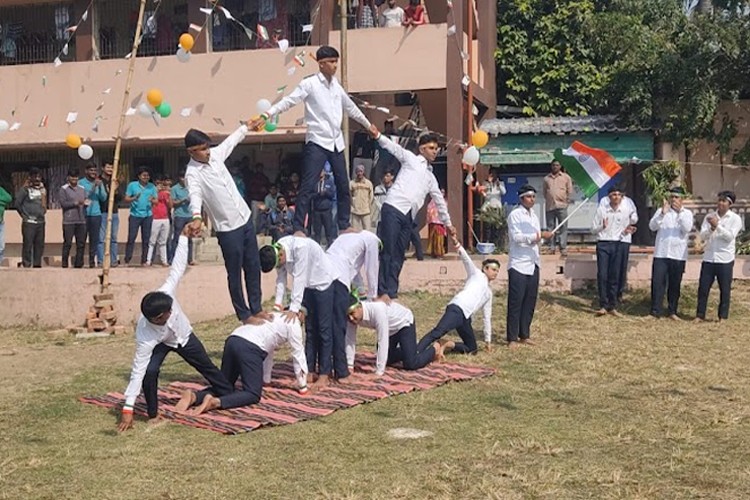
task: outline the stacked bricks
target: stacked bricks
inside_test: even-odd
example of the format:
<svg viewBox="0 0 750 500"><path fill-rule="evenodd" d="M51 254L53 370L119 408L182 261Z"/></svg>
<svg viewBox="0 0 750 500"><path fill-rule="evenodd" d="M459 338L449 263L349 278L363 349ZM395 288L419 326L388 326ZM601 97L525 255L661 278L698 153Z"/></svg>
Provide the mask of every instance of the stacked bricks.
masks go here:
<svg viewBox="0 0 750 500"><path fill-rule="evenodd" d="M114 297L112 293L103 293L93 295L94 303L86 314L85 326L81 327L76 325L69 327L68 330L80 337L87 336L107 336L116 333L124 333L124 326L116 325L117 319L117 312L114 306Z"/></svg>

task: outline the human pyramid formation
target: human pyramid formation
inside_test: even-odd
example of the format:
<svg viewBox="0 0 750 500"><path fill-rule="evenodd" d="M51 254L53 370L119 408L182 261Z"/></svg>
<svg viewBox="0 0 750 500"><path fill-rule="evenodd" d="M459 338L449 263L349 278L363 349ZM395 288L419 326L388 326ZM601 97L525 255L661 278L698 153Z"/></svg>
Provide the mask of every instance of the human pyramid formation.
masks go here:
<svg viewBox="0 0 750 500"><path fill-rule="evenodd" d="M167 280L158 290L144 295L136 328L136 350L118 429L123 432L133 427L133 408L137 397L143 390L149 419L158 419L158 374L165 357L174 350L211 384L201 392L185 391L174 410L196 415L215 409L227 409L259 403L264 383L270 384L275 350L288 342L299 392L303 394L354 376L354 366L357 330L361 325L377 332L376 377L384 374L388 366L401 363L404 370L416 370L445 357L446 352L477 353L478 347L471 320L472 315L482 310L484 341L489 350L492 339L492 290L490 284L499 274L500 262L490 258L477 267L459 242L431 166L438 153L438 137L430 132L419 137L418 155L406 150L378 132L335 79L339 55L335 48L323 46L316 53L320 72L305 78L298 87L264 114L242 125L215 148L206 134L191 128L184 137L190 158L185 175L193 218L180 235ZM302 179L294 222L295 233L259 249L250 212L224 163L249 130L262 127L265 121L303 101L307 128ZM464 265L467 276L463 289L451 299L437 325L419 341L413 312L397 301L400 275L414 220L429 193ZM187 266L189 237L201 231L203 208L211 219L225 262L229 292L236 315L243 324L234 330L225 342L220 370L213 364L174 295ZM350 200L341 127L344 112L368 130L373 138L401 163L401 170L383 203L379 237L367 231L357 232L350 228ZM510 238L508 302L506 323L508 347L530 344L530 329L539 288L539 243L553 234L542 230L533 209L536 190L527 184L518 191L521 202L507 217ZM324 162L329 162L336 180L340 236L325 251L305 234L305 221ZM277 272L275 304L272 312L261 309L260 273ZM292 279L290 304L283 305L289 274ZM462 341L448 341L442 338L455 329ZM614 226L597 219L605 230L615 231ZM603 212L604 219L628 223ZM608 210L620 214L616 201ZM301 338L304 323L307 339ZM242 388L234 387L239 377Z"/></svg>

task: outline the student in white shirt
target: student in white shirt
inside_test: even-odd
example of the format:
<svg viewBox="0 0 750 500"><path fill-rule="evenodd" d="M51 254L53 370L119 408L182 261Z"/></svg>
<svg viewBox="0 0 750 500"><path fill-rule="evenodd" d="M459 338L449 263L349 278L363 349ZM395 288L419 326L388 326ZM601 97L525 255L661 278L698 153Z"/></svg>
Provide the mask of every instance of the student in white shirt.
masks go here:
<svg viewBox="0 0 750 500"><path fill-rule="evenodd" d="M682 187L675 187L670 189L669 200L664 201L662 209L657 211L649 222L649 229L657 233L653 257L652 272L651 305L650 314L656 318L660 318L662 314L663 299L666 291L668 306L668 314L671 320L680 320L677 314L680 295L681 281L684 273L688 252L688 236L693 227L694 219L691 211L683 207L683 199L685 192Z"/></svg>
<svg viewBox="0 0 750 500"><path fill-rule="evenodd" d="M189 390L183 391L181 399L177 406L181 409L196 405L189 413L196 415L215 409L229 409L258 403L261 398L263 385L271 382L274 351L288 342L291 349L293 367L300 393L308 393L307 380L308 369L304 349L300 322L296 320L287 322L282 314L274 313L271 321L258 325L244 325L236 328L225 341L221 370L229 383L233 388L237 379L241 379L242 389L223 394L214 387L209 387L197 392Z"/></svg>
<svg viewBox="0 0 750 500"><path fill-rule="evenodd" d="M621 243L623 238L632 234L637 218L624 202L622 190L617 186L610 186L608 193L609 204L599 204L592 223L592 233L597 235L597 245L596 249L597 261L597 282L600 308L596 313L597 317L610 314L618 317L622 316L616 309L618 305L618 293L621 287L622 254Z"/></svg>
<svg viewBox="0 0 750 500"><path fill-rule="evenodd" d="M337 222L340 233L350 227L350 207L349 177L344 156L345 142L341 128L343 112L366 128L370 127L370 123L362 112L353 102L335 77L340 53L335 48L328 46L322 46L315 52L320 72L305 78L290 94L282 99L250 124L250 128L257 129L273 116L282 113L301 102L305 103L305 120L307 128L301 186L296 200L294 226L295 232L304 231L305 222L318 181L320 172L327 160L330 164L337 190Z"/></svg>
<svg viewBox="0 0 750 500"><path fill-rule="evenodd" d="M352 288L364 290L364 285L361 271L364 269L367 281L366 296L369 300L376 300L377 292L379 268L379 255L382 244L379 238L370 231L362 231L357 233L346 233L341 235L331 244L326 252L334 265L338 268L339 278L348 290Z"/></svg>
<svg viewBox="0 0 750 500"><path fill-rule="evenodd" d="M617 294L617 302L622 303L624 291L627 285L627 276L629 261L629 253L632 242L632 235L636 232L638 220L637 208L632 199L623 192L622 197L621 204L629 214L631 222L630 231L623 235L618 245L620 265L620 270L618 279L619 287ZM599 207L605 207L609 206L610 201L609 197L603 197L599 203Z"/></svg>
<svg viewBox="0 0 750 500"><path fill-rule="evenodd" d="M481 309L483 314L484 338L486 348L490 350L492 331L491 322L493 293L490 284L498 275L501 264L495 259L487 259L482 262L481 270L475 266L471 258L455 236L453 242L465 267L467 278L463 289L455 295L446 308L445 312L436 326L420 340L417 350L421 351L440 339L449 332L455 329L463 342L458 344L452 341L443 343L443 347L446 352L452 350L456 352L467 354L475 354L477 350L477 344L472 325L472 315Z"/></svg>
<svg viewBox="0 0 750 500"><path fill-rule="evenodd" d="M707 302L714 280L718 281L720 296L718 311L719 322L728 319L735 253L736 238L742 229L742 217L729 209L736 202L736 194L731 191L723 191L718 194L717 211L707 215L702 222L700 235L705 244L704 252L699 281L696 321L704 321L706 317Z"/></svg>
<svg viewBox="0 0 750 500"><path fill-rule="evenodd" d="M413 229L413 219L422 207L428 193L437 206L439 215L451 236L456 236L456 230L452 225L445 200L442 195L439 185L432 171L431 163L438 156L438 136L429 132L419 137L419 155L410 152L380 133L374 125L369 130L372 137L377 140L380 146L395 157L401 164L401 168L392 187L388 190L381 210L380 235L383 242L383 250L381 254L379 285L378 295L387 295L392 299L398 297L399 278Z"/></svg>
<svg viewBox="0 0 750 500"><path fill-rule="evenodd" d="M142 388L145 397L148 417L152 419L158 418L158 400L157 396L158 380L161 365L168 354L174 351L206 378L218 394L230 394L233 388L224 375L209 358L204 347L192 330L192 326L175 298L176 288L187 266L187 246L190 229L186 227L180 237L167 280L157 291L146 294L141 301L141 315L136 324L136 350L129 383L125 391L126 398L118 428L121 433L133 427L133 405Z"/></svg>
<svg viewBox="0 0 750 500"><path fill-rule="evenodd" d="M345 324L346 304L339 313L336 309L336 290L339 285L343 287L338 280L338 271L321 247L312 239L292 235L281 238L275 243L262 247L260 251L261 270L265 273L277 268L275 309L282 310L288 275L292 275L292 287L289 308L284 314L289 321L296 318L305 319L300 311L304 303L309 315L306 324L306 356L309 374L318 373L319 377L315 385L326 385L332 375L341 380L349 375L346 362L345 347ZM336 313L343 315L343 323L336 319ZM340 332L334 327L340 323ZM334 339L334 334L338 335L341 339Z"/></svg>
<svg viewBox="0 0 750 500"><path fill-rule="evenodd" d="M508 299L506 323L508 347L513 348L520 344L530 345L530 326L532 322L538 293L540 260L539 245L542 239L552 238L552 232L542 231L539 220L533 209L536 201L536 190L532 185L522 185L518 192L520 203L508 216L509 249L508 276Z"/></svg>
<svg viewBox="0 0 750 500"><path fill-rule="evenodd" d="M346 335L346 349L347 361L350 371L354 370L357 330L360 325L376 330L377 336L376 375L381 376L385 373L386 365L392 365L402 360L404 370L417 370L436 360L443 358L442 348L437 341L420 351L417 346L415 322L412 311L397 302L361 302L355 295L350 295L348 314L349 323Z"/></svg>
<svg viewBox="0 0 750 500"><path fill-rule="evenodd" d="M260 268L256 235L249 207L239 192L233 179L225 164L226 159L249 131L247 125L243 124L217 147L210 148L210 138L200 130L190 129L185 136L185 145L190 156L185 175L185 179L189 193L192 221L189 225L194 236L198 236L202 226L201 212L204 207L215 229L222 253L227 274L229 292L236 315L244 323L251 322L257 324L266 318L261 306Z"/></svg>

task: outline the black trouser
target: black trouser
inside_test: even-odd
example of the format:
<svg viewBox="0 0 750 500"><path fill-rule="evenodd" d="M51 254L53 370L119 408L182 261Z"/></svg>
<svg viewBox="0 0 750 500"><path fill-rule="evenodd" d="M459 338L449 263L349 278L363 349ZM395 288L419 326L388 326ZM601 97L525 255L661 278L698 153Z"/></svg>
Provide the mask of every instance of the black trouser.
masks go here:
<svg viewBox="0 0 750 500"><path fill-rule="evenodd" d="M141 264L145 264L147 261L149 241L150 240L153 216L143 217L136 217L130 214L128 221L128 233L125 256L125 263L129 264L133 256L135 241L140 227L141 233Z"/></svg>
<svg viewBox="0 0 750 500"><path fill-rule="evenodd" d="M334 326L334 306L335 298L333 285L321 291L310 288L304 290L303 305L308 309L308 315L305 326L306 332L305 348L308 365L308 372L323 375L332 375L332 362L334 346L333 334ZM344 354L344 366L346 369L346 359Z"/></svg>
<svg viewBox="0 0 750 500"><path fill-rule="evenodd" d="M530 338L530 328L533 318L538 293L539 281L539 267L535 266L534 274L530 275L523 274L512 268L508 270L508 301L506 321L507 335L507 341L512 342Z"/></svg>
<svg viewBox="0 0 750 500"><path fill-rule="evenodd" d="M179 240L179 238L185 226L190 223L192 219L189 217L173 217L173 234L168 246L168 260L171 265ZM188 238L188 263L193 262L193 247L192 238Z"/></svg>
<svg viewBox="0 0 750 500"><path fill-rule="evenodd" d="M415 256L419 261L424 260L424 255L422 243L421 238L419 234L419 229L415 222L413 224L412 231L410 237L410 242L414 247L415 252Z"/></svg>
<svg viewBox="0 0 750 500"><path fill-rule="evenodd" d="M86 216L86 229L89 246L89 257L88 261L90 267L95 267L96 263L97 248L98 248L102 216L99 215L95 216Z"/></svg>
<svg viewBox="0 0 750 500"><path fill-rule="evenodd" d="M627 284L627 277L629 262L629 254L631 243L620 241L618 245L618 254L620 262L620 270L618 282L619 287L618 290L617 295L618 303L622 301L623 294Z"/></svg>
<svg viewBox="0 0 750 500"><path fill-rule="evenodd" d="M616 309L618 302L618 293L620 289L620 285L619 281L621 274L621 253L619 241L598 241L596 246L597 266L597 280L599 301L600 307L608 311Z"/></svg>
<svg viewBox="0 0 750 500"><path fill-rule="evenodd" d="M333 320L332 338L333 356L333 370L336 378L341 379L350 375L346 357L346 336L348 316L347 312L349 305L350 292L348 287L336 279L332 284L333 292L333 306L332 310Z"/></svg>
<svg viewBox="0 0 750 500"><path fill-rule="evenodd" d="M413 224L411 212L404 214L386 202L381 209L380 236L383 243L383 250L380 255L378 290L379 295L385 294L392 298L398 298L399 278L404 261L405 254L413 229Z"/></svg>
<svg viewBox="0 0 750 500"><path fill-rule="evenodd" d="M38 268L42 267L42 257L44 252L45 238L45 223L31 223L24 221L22 224L22 264L24 268L33 267Z"/></svg>
<svg viewBox="0 0 750 500"><path fill-rule="evenodd" d="M220 409L229 409L258 403L261 399L263 383L263 363L268 354L256 345L238 336L230 335L225 342L221 366L221 371L228 384L229 391L224 387L217 387L211 386L196 393L195 405L201 405L206 395L211 394L220 398ZM234 386L238 378L241 378L242 390L236 390Z"/></svg>
<svg viewBox="0 0 750 500"><path fill-rule="evenodd" d="M236 315L242 321L261 311L261 287L259 254L256 234L251 217L243 226L234 230L216 233L218 242L222 251L227 276L229 292ZM243 289L243 271L245 288L247 295L247 303Z"/></svg>
<svg viewBox="0 0 750 500"><path fill-rule="evenodd" d="M312 211L312 238L316 243L320 244L323 230L325 233L326 240L328 247L335 240L335 231L332 214L332 209L320 211Z"/></svg>
<svg viewBox="0 0 750 500"><path fill-rule="evenodd" d="M84 255L87 227L86 223L76 223L74 224L63 224L63 237L64 239L62 249L62 267L67 268L69 264L69 258L72 245L72 241L75 236L76 244L76 253L74 263L74 268L82 268L84 263Z"/></svg>
<svg viewBox="0 0 750 500"><path fill-rule="evenodd" d="M387 363L389 365L402 361L404 370L417 370L429 364L434 358L435 352L434 348L431 344L425 349L419 350L416 339L416 330L413 322L389 337L389 349Z"/></svg>
<svg viewBox="0 0 750 500"><path fill-rule="evenodd" d="M734 262L726 263L712 263L703 261L701 266L698 293L697 317L705 320L708 299L714 280L718 281L720 296L718 312L719 319L728 319Z"/></svg>
<svg viewBox="0 0 750 500"><path fill-rule="evenodd" d="M417 352L422 352L426 350L436 341L441 338L449 332L455 329L463 342L455 344L454 351L466 354L475 354L477 350L477 344L470 317L466 319L461 308L454 304L449 304L446 309L443 315L436 326L420 340L417 346Z"/></svg>
<svg viewBox="0 0 750 500"><path fill-rule="evenodd" d="M161 365L168 354L174 351L203 376L213 388L224 393L230 393L233 389L222 372L213 363L208 356L204 347L195 334L191 334L186 345L174 348L160 342L153 350L143 381L143 390L147 408L148 416L152 418L156 417L158 412L158 399L157 395L159 374Z"/></svg>
<svg viewBox="0 0 750 500"><path fill-rule="evenodd" d="M686 263L682 260L663 258L654 258L652 266L651 311L651 314L655 316L661 316L663 300L666 290L668 306L668 315L677 315L678 305L680 294L681 282Z"/></svg>
<svg viewBox="0 0 750 500"><path fill-rule="evenodd" d="M316 192L320 177L320 173L327 160L331 166L337 193L337 221L339 230L347 229L350 225L350 213L351 209L350 202L349 177L343 152L330 151L312 142L307 142L303 148L304 163L300 189L295 204L294 231L304 231L306 217L310 211L312 198Z"/></svg>

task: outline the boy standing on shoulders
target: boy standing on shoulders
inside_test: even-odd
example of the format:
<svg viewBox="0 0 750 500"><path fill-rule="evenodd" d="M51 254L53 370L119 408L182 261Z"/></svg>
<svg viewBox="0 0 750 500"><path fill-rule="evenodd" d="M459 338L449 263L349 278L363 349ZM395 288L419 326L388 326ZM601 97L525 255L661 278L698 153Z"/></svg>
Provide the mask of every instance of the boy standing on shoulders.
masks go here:
<svg viewBox="0 0 750 500"><path fill-rule="evenodd" d="M121 433L133 427L133 406L138 395L143 390L149 419L153 420L158 418L158 377L162 363L168 354L174 351L208 380L211 385L218 394L231 394L234 389L223 374L209 358L202 343L194 333L190 322L175 298L176 288L187 267L187 245L189 230L187 227L180 238L167 281L156 291L146 294L141 301L141 315L136 325L136 350L129 383L125 391L126 398L118 428Z"/></svg>

